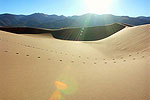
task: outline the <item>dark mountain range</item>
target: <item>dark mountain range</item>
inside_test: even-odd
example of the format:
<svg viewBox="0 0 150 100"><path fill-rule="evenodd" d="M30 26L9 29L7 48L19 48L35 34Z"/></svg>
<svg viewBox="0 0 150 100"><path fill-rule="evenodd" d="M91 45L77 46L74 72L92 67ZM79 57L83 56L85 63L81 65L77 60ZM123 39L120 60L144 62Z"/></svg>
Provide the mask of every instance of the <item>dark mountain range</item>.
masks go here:
<svg viewBox="0 0 150 100"><path fill-rule="evenodd" d="M33 13L35 14L27 15L22 15L4 14L0 14L0 26L11 27L18 26L22 27L23 26L31 27L44 28L49 28L54 29L68 27L75 27L92 26L101 26L114 23L124 23L133 25L137 25L150 24L150 17L146 17L142 16L138 17L120 16L117 16L109 14L100 15L94 14L86 14L79 16L71 16L67 17L62 15L63 16L53 15L49 15L41 13Z"/></svg>

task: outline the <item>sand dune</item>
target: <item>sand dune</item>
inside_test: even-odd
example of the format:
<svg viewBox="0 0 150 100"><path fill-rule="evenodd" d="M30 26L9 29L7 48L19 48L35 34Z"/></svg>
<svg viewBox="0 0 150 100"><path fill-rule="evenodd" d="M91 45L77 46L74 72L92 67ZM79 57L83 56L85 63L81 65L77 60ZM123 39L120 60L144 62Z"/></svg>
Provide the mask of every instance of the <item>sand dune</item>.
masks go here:
<svg viewBox="0 0 150 100"><path fill-rule="evenodd" d="M1 30L14 33L21 34L38 34L47 33L51 31L47 29L37 28L23 27L0 27L0 31Z"/></svg>
<svg viewBox="0 0 150 100"><path fill-rule="evenodd" d="M105 26L88 27L82 28L69 28L58 30L53 31L51 32L55 38L65 40L83 41L93 41L103 39L109 36L110 36L115 33L121 30L126 27L127 27L127 25L119 24L120 23L116 23L114 24L113 24Z"/></svg>
<svg viewBox="0 0 150 100"><path fill-rule="evenodd" d="M150 25L142 25L144 26L127 27L111 36L105 39L97 41L70 41L60 40L52 38L48 39L49 38L34 37L34 35L28 36L1 31L0 32L0 100L150 100L150 67Z"/></svg>
<svg viewBox="0 0 150 100"><path fill-rule="evenodd" d="M130 25L124 24L114 23L116 24L113 24L105 26L86 27L84 28L70 28L54 29L42 29L38 28L22 27L0 27L0 30L7 31L7 32L11 32L19 34L39 34L37 35L41 34L39 35L46 33L51 33L53 36L54 37L58 39L66 40L81 41L93 41L103 39L121 30L126 27L131 27Z"/></svg>

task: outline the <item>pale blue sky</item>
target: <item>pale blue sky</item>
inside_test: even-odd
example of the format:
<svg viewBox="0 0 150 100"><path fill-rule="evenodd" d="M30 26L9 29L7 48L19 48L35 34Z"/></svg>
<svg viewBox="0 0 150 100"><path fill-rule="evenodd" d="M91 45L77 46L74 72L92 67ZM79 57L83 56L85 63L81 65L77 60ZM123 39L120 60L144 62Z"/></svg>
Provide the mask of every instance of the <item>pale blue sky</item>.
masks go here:
<svg viewBox="0 0 150 100"><path fill-rule="evenodd" d="M38 13L53 14L69 16L74 15L81 15L87 13L89 13L88 7L85 5L85 1L83 0L0 0L0 14L5 13L20 14L24 14L26 15L34 13ZM107 13L115 15L126 16L133 16L131 17L140 16L150 16L150 0L114 0L112 5L110 9L109 7L109 12L107 12ZM101 14L103 13L99 13L97 14ZM102 2L102 0L101 0L101 4Z"/></svg>

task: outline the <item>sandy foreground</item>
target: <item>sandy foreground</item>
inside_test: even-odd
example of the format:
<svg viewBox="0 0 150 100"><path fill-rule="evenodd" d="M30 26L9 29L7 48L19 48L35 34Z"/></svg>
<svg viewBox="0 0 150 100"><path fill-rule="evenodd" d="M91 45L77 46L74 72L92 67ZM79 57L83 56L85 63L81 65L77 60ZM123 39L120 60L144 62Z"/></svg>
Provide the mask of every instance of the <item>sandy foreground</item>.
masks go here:
<svg viewBox="0 0 150 100"><path fill-rule="evenodd" d="M13 34L8 32L0 31L0 100L150 100L150 25L141 25L143 26L128 27L105 39L97 41L89 41L85 42L81 41L68 41L55 39L50 34L48 39L47 37L48 34L42 36Z"/></svg>

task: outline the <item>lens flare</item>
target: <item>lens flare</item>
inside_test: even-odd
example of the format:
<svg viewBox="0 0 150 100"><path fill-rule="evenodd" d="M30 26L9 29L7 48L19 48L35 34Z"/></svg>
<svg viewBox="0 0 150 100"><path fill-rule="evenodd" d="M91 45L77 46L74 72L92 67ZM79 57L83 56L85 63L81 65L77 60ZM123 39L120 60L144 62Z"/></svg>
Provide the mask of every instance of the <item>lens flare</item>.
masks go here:
<svg viewBox="0 0 150 100"><path fill-rule="evenodd" d="M59 81L55 81L55 87L58 89L63 90L67 89L68 86L66 86L68 85L63 82Z"/></svg>
<svg viewBox="0 0 150 100"><path fill-rule="evenodd" d="M77 83L75 79L66 74L62 74L61 76L57 78L57 81L55 81L55 87L62 93L66 95L69 95L75 93L77 91L77 87L78 87Z"/></svg>
<svg viewBox="0 0 150 100"><path fill-rule="evenodd" d="M49 100L64 100L64 99L61 94L57 89L52 95Z"/></svg>
<svg viewBox="0 0 150 100"><path fill-rule="evenodd" d="M69 95L73 93L77 90L77 85L75 81L73 81L73 79L69 77L68 78L68 74L67 76L64 74L62 74L61 77L58 78L57 81L54 82L54 87L55 85L56 89L53 93L49 100L64 100L64 97L61 95L64 94Z"/></svg>

